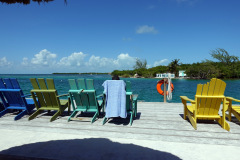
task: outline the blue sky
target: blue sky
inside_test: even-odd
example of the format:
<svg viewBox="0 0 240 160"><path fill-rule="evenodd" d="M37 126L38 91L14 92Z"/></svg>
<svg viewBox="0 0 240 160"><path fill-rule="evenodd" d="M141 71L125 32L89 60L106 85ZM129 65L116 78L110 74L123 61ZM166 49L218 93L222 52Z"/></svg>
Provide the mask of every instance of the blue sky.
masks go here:
<svg viewBox="0 0 240 160"><path fill-rule="evenodd" d="M239 8L240 4L240 0L127 0L67 0L68 4L64 5L64 0L55 0L55 1L39 5L33 2L29 5L15 4L10 5L4 4L0 4L0 73L41 73L64 72L110 72L116 69L132 69L136 58L147 60L149 67L160 65L166 65L174 59L180 59L180 62L185 63L201 62L206 59L212 59L209 52L217 48L223 48L233 55L240 56L240 12Z"/></svg>

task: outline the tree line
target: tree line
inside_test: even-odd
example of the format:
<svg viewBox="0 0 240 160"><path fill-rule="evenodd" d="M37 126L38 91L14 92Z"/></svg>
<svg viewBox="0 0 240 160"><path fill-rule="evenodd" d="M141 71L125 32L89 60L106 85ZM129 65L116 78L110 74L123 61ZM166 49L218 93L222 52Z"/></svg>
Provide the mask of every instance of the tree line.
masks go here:
<svg viewBox="0 0 240 160"><path fill-rule="evenodd" d="M136 64L132 67L135 69L131 70L115 70L110 74L115 75L116 75L124 77L132 77L136 74L137 74L142 77L147 78L151 78L156 77L157 72L158 73L168 73L166 72L174 73L177 78L178 76L179 70L185 70L186 76L195 79L201 79L220 78L225 79L240 78L240 64L239 57L232 55L229 54L226 50L222 48L219 48L215 50L212 50L210 54L216 61L207 60L207 59L200 62L190 64L186 64L180 63L180 59L175 59L166 66L162 65L150 68L147 68L147 61L145 60L136 59Z"/></svg>

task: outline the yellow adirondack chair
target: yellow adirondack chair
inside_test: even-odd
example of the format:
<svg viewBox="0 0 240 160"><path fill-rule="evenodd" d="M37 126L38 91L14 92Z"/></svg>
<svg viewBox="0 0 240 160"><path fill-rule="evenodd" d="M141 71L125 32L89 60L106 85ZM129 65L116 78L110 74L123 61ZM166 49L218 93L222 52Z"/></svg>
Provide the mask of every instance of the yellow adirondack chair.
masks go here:
<svg viewBox="0 0 240 160"><path fill-rule="evenodd" d="M230 126L229 125L225 120L225 110L226 112L228 106L228 102L226 101L226 97L224 96L224 92L226 87L226 83L223 81L219 79L213 78L211 81L206 84L199 84L197 85L197 89L195 97L195 100L189 99L188 97L184 96L180 96L181 99L184 106L184 117L185 121L187 116L188 117L194 129L197 129L197 119L208 120L216 120L224 129L228 131L230 130ZM223 103L222 116L219 115L219 111L222 101ZM191 105L187 105L187 101L191 102Z"/></svg>
<svg viewBox="0 0 240 160"><path fill-rule="evenodd" d="M240 100L232 98L233 97L227 97L228 98L226 98L228 102L229 100L229 105L228 110L229 114L227 116L229 121L233 120L232 119L231 115L233 114L240 122L240 106L238 105L239 106L235 105L232 105L232 101L239 102L240 102Z"/></svg>

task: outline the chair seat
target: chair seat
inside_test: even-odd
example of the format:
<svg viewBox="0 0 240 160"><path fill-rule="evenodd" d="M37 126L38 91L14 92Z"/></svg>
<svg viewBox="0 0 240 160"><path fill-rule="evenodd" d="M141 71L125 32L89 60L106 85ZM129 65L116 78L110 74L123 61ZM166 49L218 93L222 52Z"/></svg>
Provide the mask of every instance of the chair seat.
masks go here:
<svg viewBox="0 0 240 160"><path fill-rule="evenodd" d="M190 112L193 113L195 106L193 103L192 105L188 106L187 107Z"/></svg>
<svg viewBox="0 0 240 160"><path fill-rule="evenodd" d="M27 104L32 105L34 105L34 100L31 98L26 98Z"/></svg>
<svg viewBox="0 0 240 160"><path fill-rule="evenodd" d="M60 100L60 104L62 105L66 105L68 102L68 100Z"/></svg>
<svg viewBox="0 0 240 160"><path fill-rule="evenodd" d="M240 113L240 106L232 106L232 109L238 113Z"/></svg>

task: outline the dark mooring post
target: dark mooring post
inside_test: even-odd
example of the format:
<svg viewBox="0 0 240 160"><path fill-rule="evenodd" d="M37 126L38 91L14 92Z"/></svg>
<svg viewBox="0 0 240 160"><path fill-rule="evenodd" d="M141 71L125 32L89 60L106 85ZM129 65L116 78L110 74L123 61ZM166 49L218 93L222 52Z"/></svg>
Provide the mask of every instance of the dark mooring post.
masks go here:
<svg viewBox="0 0 240 160"><path fill-rule="evenodd" d="M166 95L167 93L166 88L167 78L164 78L164 103L166 103Z"/></svg>

